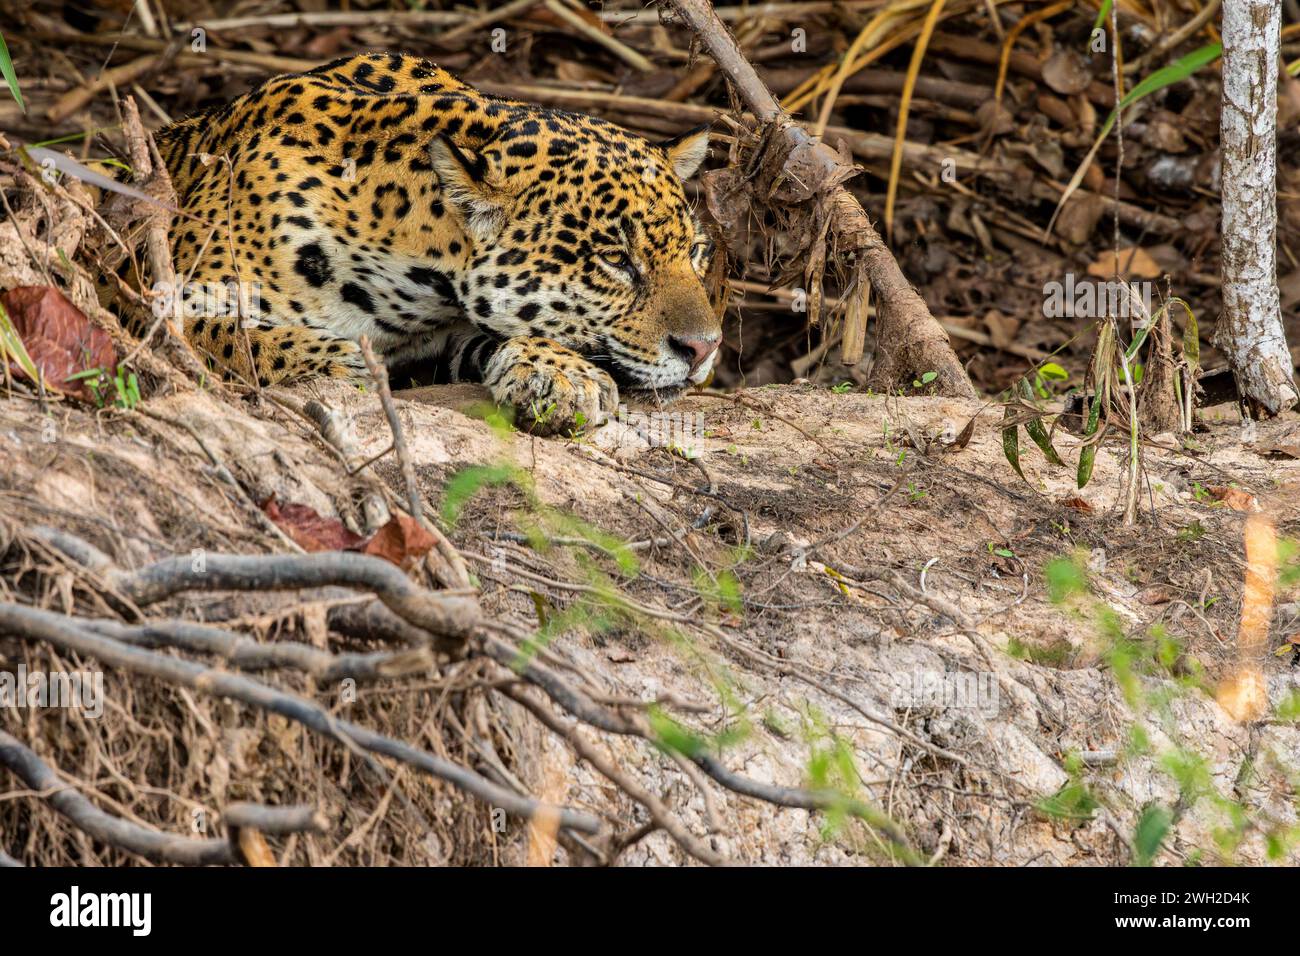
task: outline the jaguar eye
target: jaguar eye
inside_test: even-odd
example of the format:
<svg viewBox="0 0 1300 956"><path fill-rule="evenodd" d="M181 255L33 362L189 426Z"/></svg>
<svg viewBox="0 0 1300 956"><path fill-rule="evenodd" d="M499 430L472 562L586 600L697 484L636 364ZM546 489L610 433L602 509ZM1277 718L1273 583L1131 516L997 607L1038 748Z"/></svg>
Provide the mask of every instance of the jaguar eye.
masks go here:
<svg viewBox="0 0 1300 956"><path fill-rule="evenodd" d="M612 252L599 255L601 260L611 268L624 272L634 280L638 274L634 263L629 255L623 252Z"/></svg>

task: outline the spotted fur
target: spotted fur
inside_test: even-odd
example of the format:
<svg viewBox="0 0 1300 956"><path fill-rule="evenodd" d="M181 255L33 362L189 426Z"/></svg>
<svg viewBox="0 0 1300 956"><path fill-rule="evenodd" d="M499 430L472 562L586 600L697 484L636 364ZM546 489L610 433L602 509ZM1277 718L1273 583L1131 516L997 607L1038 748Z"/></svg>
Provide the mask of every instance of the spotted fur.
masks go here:
<svg viewBox="0 0 1300 956"><path fill-rule="evenodd" d="M549 431L597 421L616 407L619 386L673 392L708 377L721 332L701 280L712 248L692 214L681 184L704 160L709 134L702 128L657 145L603 120L485 95L421 58L372 54L342 59L304 74L279 76L223 107L183 120L160 133L159 144L188 218L178 218L172 232L177 270L196 283L257 283L260 311L244 318L247 346L234 317L197 316L186 323L189 340L238 376L250 376L250 356L262 385L322 376L366 380L356 341L366 334L388 364L431 361L446 381L484 381L497 399L543 419Z"/></svg>

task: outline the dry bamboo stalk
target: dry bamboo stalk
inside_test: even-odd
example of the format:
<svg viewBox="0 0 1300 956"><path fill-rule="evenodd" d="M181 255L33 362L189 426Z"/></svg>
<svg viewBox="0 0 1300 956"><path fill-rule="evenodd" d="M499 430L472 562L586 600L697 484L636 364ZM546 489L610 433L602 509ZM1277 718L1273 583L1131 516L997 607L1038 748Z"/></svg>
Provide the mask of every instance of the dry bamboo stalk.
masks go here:
<svg viewBox="0 0 1300 956"><path fill-rule="evenodd" d="M103 72L88 84L71 90L61 96L47 112L47 119L52 123L58 123L86 105L97 94L107 89L124 86L150 72L162 62L163 58L161 54L149 54Z"/></svg>

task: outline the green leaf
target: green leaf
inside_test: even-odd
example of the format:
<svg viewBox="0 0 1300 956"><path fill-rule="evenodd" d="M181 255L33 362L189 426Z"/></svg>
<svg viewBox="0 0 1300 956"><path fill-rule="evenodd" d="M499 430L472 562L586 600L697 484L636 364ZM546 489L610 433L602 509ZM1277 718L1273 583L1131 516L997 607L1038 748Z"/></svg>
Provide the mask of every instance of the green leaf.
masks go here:
<svg viewBox="0 0 1300 956"><path fill-rule="evenodd" d="M1089 402L1083 434L1085 438L1096 435L1102 408L1109 403L1112 368L1112 350L1114 346L1114 327L1108 322L1101 325L1092 361L1091 374L1093 394ZM1093 470L1098 442L1090 442L1081 450L1077 474L1077 485L1081 490L1089 481Z"/></svg>
<svg viewBox="0 0 1300 956"><path fill-rule="evenodd" d="M92 379L97 380L104 375L104 369L97 367L78 372L67 376L66 381L79 381L85 379Z"/></svg>
<svg viewBox="0 0 1300 956"><path fill-rule="evenodd" d="M1138 822L1134 837L1134 864L1140 866L1150 865L1172 826L1172 813L1167 809L1158 805L1151 805L1146 808Z"/></svg>
<svg viewBox="0 0 1300 956"><path fill-rule="evenodd" d="M1050 600L1054 603L1061 603L1073 594L1085 593L1088 587L1086 571L1078 561L1067 558L1057 558L1048 562L1044 569Z"/></svg>
<svg viewBox="0 0 1300 956"><path fill-rule="evenodd" d="M1072 779L1059 792L1037 802L1036 808L1048 817L1068 821L1085 821L1090 819L1101 805L1083 782L1077 779Z"/></svg>
<svg viewBox="0 0 1300 956"><path fill-rule="evenodd" d="M646 713L654 735L652 742L665 751L680 753L690 759L706 751L706 740L689 730L657 707L650 707Z"/></svg>
<svg viewBox="0 0 1300 956"><path fill-rule="evenodd" d="M1194 373L1199 369L1200 353L1199 326L1193 310L1185 300L1176 297L1170 300L1170 305L1177 304L1181 305L1186 315L1186 321L1183 338L1183 352L1189 366Z"/></svg>
<svg viewBox="0 0 1300 956"><path fill-rule="evenodd" d="M1065 463L1053 446L1041 418L1035 418L1025 423L1025 429L1045 456L1053 465L1064 466Z"/></svg>
<svg viewBox="0 0 1300 956"><path fill-rule="evenodd" d="M1002 442L1004 454L1013 468L1020 477L1025 480L1020 462L1018 434L1018 425L1004 425L1002 432ZM1013 409L1009 406L1004 417L1004 422L1013 416Z"/></svg>
<svg viewBox="0 0 1300 956"><path fill-rule="evenodd" d="M1049 380L1064 381L1068 380L1068 373L1063 367L1056 363L1052 362L1048 362L1039 367L1038 372L1043 379Z"/></svg>
<svg viewBox="0 0 1300 956"><path fill-rule="evenodd" d="M1081 450L1077 474L1077 486L1080 490L1087 485L1093 472L1097 450L1097 443L1093 442L1084 446ZM1091 400L1087 420L1084 431L1084 437L1090 437L1096 433L1099 423L1100 410L1103 403L1102 396L1094 395Z"/></svg>
<svg viewBox="0 0 1300 956"><path fill-rule="evenodd" d="M1052 465L1064 466L1066 464L1053 447L1041 417L1036 417L1025 423L1025 430ZM1019 385L1021 393L1027 398L1032 399L1033 391L1028 379L1021 379Z"/></svg>
<svg viewBox="0 0 1300 956"><path fill-rule="evenodd" d="M444 519L451 525L455 525L467 503L483 487L503 485L517 480L517 469L508 465L494 465L492 466L472 466L457 473L448 483L445 490L442 511Z"/></svg>
<svg viewBox="0 0 1300 956"><path fill-rule="evenodd" d="M22 110L26 115L27 109L22 96L16 73L14 69L11 57L4 39L3 34L0 34L0 73L4 78L12 95Z"/></svg>

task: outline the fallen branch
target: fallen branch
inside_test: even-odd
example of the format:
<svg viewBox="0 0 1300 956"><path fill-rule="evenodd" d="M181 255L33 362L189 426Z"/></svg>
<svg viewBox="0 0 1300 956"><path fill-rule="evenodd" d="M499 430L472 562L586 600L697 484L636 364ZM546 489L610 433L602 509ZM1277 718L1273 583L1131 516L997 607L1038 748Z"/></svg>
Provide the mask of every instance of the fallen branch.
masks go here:
<svg viewBox="0 0 1300 956"><path fill-rule="evenodd" d="M231 830L247 828L274 835L308 832L323 833L328 829L328 820L321 812L310 806L275 807L243 802L230 804L221 814L221 821Z"/></svg>
<svg viewBox="0 0 1300 956"><path fill-rule="evenodd" d="M690 832L674 817L657 797L618 769L613 762L598 751L596 747L587 741L576 726L570 726L527 694L507 686L502 692L527 710L545 726L568 743L580 757L646 809L656 826L664 830L691 856L709 865L719 865L725 862L723 857Z"/></svg>
<svg viewBox="0 0 1300 956"><path fill-rule="evenodd" d="M227 839L192 839L171 835L124 820L102 811L66 782L31 750L11 735L0 729L0 761L31 789L39 794L57 811L92 838L113 847L139 855L154 862L193 865L233 864L240 861Z"/></svg>
<svg viewBox="0 0 1300 956"><path fill-rule="evenodd" d="M336 655L302 643L280 641L264 644L248 636L208 625L179 620L151 622L138 626L125 625L109 620L88 620L81 623L95 633L134 646L149 648L169 647L196 653L211 654L240 669L252 671L291 668L299 669L320 681L332 682L350 678L360 683L430 671L435 663L427 647L419 647L404 651Z"/></svg>
<svg viewBox="0 0 1300 956"><path fill-rule="evenodd" d="M335 716L316 703L258 681L177 658L169 657L125 645L87 630L76 619L33 608L0 603L0 632L28 641L41 641L97 660L106 665L141 674L209 696L231 699L290 719L328 738L400 761L522 819L531 820L538 812L556 815L561 826L587 833L599 833L603 827L597 818L572 808L552 806L505 789L467 768Z"/></svg>
<svg viewBox="0 0 1300 956"><path fill-rule="evenodd" d="M368 370L376 383L382 406L393 436L393 446L398 458L407 496L409 514L435 539L435 549L445 565L438 570L438 578L445 586L455 588L470 588L469 576L463 559L446 537L425 515L413 464L390 388L386 367L376 358L367 336L362 336L359 344Z"/></svg>
<svg viewBox="0 0 1300 956"><path fill-rule="evenodd" d="M87 543L56 529L40 526L31 533L102 576L112 589L142 608L185 591L239 590L244 591L293 590L335 585L362 589L373 592L386 607L405 621L433 635L464 639L480 621L478 602L472 593L447 591L435 592L418 587L396 566L373 556L340 552L327 552L299 555L238 556L214 554L204 555L200 562L189 556L165 559L133 572L119 570L107 557Z"/></svg>

